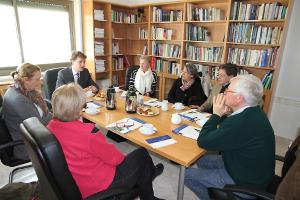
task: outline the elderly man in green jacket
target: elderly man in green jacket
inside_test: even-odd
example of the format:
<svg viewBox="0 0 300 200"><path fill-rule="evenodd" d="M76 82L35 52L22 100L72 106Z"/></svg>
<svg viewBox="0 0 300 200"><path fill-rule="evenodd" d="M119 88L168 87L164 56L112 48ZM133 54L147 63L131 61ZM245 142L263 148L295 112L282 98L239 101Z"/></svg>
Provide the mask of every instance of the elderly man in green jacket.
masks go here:
<svg viewBox="0 0 300 200"><path fill-rule="evenodd" d="M216 150L221 152L221 155L208 155L204 156L197 161L198 168L191 168L187 169L185 177L185 185L191 189L202 200L209 199L207 188L212 187L222 188L227 184L236 184L253 188L265 189L273 177L275 168L275 141L274 132L267 117L258 105L261 100L263 93L263 88L260 80L256 77L252 75L244 75L233 78L228 88L224 94L219 94L213 98L213 114L203 127L198 139L198 143L199 147L209 150ZM234 112L226 117L229 110Z"/></svg>

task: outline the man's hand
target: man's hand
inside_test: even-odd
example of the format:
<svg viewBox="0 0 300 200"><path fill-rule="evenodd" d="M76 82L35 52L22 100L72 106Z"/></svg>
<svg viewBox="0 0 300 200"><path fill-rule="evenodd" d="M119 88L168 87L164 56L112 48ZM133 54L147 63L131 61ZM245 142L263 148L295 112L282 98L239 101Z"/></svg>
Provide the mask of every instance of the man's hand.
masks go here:
<svg viewBox="0 0 300 200"><path fill-rule="evenodd" d="M195 105L189 105L189 108L192 109L197 109L201 106Z"/></svg>
<svg viewBox="0 0 300 200"><path fill-rule="evenodd" d="M213 113L221 117L227 113L228 112L228 108L225 104L225 97L223 93L222 93L218 94L219 95L213 97Z"/></svg>

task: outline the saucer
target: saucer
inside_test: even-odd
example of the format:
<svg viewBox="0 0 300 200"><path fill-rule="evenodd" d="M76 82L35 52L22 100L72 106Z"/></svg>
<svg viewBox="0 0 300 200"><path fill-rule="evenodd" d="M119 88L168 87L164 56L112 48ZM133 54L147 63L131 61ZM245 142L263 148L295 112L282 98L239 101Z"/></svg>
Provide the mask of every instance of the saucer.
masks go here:
<svg viewBox="0 0 300 200"><path fill-rule="evenodd" d="M142 127L140 127L139 130L139 132L143 134L144 135L151 135L155 133L156 132L156 128L153 129L152 133L148 133L144 132L144 128Z"/></svg>
<svg viewBox="0 0 300 200"><path fill-rule="evenodd" d="M85 109L85 112L90 115L95 115L99 113L101 111L94 109Z"/></svg>
<svg viewBox="0 0 300 200"><path fill-rule="evenodd" d="M186 107L184 106L180 107L182 108L177 108L174 106L172 107L176 110L182 110Z"/></svg>
<svg viewBox="0 0 300 200"><path fill-rule="evenodd" d="M86 95L86 97L93 97L95 94L93 92L89 91L85 93Z"/></svg>

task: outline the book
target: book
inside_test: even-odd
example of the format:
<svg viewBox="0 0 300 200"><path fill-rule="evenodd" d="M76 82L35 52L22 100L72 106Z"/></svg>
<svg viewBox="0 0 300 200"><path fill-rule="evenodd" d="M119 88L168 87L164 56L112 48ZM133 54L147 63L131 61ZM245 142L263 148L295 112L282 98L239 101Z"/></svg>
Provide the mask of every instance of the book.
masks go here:
<svg viewBox="0 0 300 200"><path fill-rule="evenodd" d="M175 134L181 135L192 139L197 140L198 136L199 137L201 129L199 126L199 128L185 124L184 124L179 127L171 131Z"/></svg>
<svg viewBox="0 0 300 200"><path fill-rule="evenodd" d="M160 136L144 140L153 148L158 148L166 146L177 143L177 141L173 139L168 135L162 135L164 136Z"/></svg>
<svg viewBox="0 0 300 200"><path fill-rule="evenodd" d="M185 119L189 120L190 121L196 121L202 119L206 119L208 120L211 114L209 113L205 113L197 111L197 109L192 109L179 113L179 115Z"/></svg>

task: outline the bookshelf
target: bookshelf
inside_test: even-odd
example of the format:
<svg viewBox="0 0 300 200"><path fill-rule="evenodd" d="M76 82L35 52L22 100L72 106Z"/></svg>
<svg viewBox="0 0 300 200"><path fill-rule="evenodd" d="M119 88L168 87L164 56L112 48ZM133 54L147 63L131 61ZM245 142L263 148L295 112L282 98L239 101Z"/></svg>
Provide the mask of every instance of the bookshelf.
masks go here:
<svg viewBox="0 0 300 200"><path fill-rule="evenodd" d="M83 19L84 51L87 56L87 65L94 79L109 79L111 84L117 84L123 87L125 80L125 72L128 65L139 64L139 56L142 54L151 56L151 68L157 72L159 80L156 96L160 99L165 99L173 83L179 76L183 67L187 63L194 63L205 74L209 74L213 80L217 74L218 65L229 62L242 66L242 73L252 73L262 80L264 87L264 111L268 113L273 92L279 72L279 62L283 49L283 42L286 32L291 2L293 0L245 0L241 1L229 0L189 0L172 2L149 4L135 7L131 7L100 1L83 1ZM104 48L101 55L101 44Z"/></svg>

